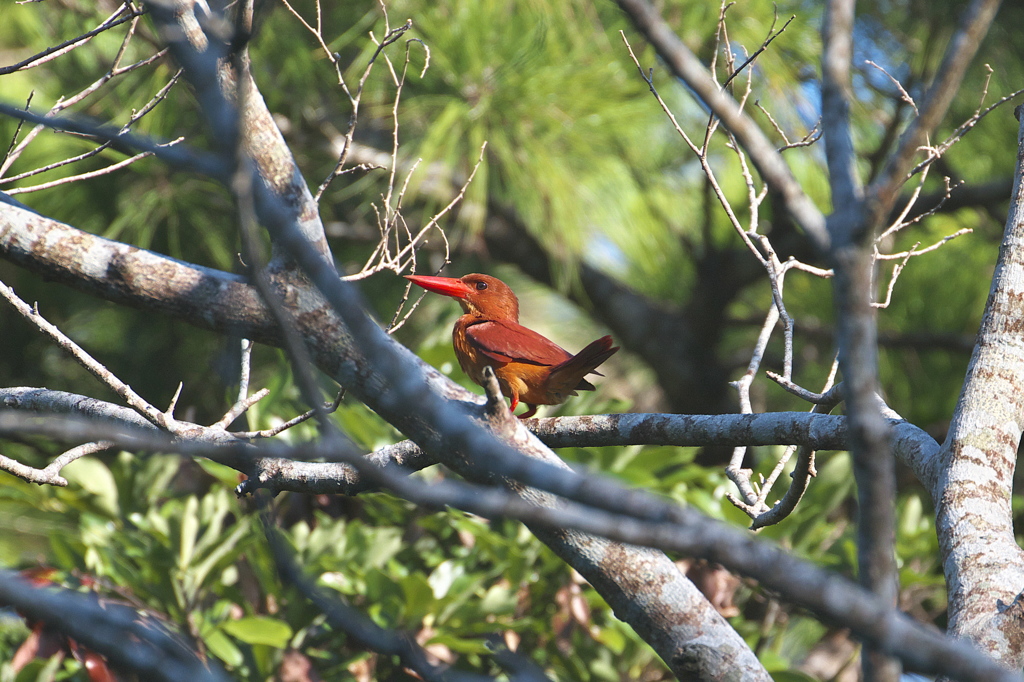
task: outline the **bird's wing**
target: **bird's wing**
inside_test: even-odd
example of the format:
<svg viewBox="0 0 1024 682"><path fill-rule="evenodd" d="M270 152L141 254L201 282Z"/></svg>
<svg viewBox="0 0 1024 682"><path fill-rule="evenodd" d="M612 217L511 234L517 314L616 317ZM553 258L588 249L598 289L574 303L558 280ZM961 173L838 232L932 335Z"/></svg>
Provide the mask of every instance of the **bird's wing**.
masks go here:
<svg viewBox="0 0 1024 682"><path fill-rule="evenodd" d="M511 322L490 320L470 325L465 332L471 343L485 355L495 361L504 363L511 362L523 362L541 365L552 366L564 362L572 357L570 353L540 334L520 325Z"/></svg>

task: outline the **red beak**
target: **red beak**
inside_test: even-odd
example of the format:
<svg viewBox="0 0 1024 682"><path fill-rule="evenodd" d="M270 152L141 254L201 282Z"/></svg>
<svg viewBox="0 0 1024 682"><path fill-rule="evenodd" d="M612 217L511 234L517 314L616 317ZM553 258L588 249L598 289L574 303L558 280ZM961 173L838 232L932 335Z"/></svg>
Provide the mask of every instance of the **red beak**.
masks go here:
<svg viewBox="0 0 1024 682"><path fill-rule="evenodd" d="M441 277L429 276L407 275L405 278L427 290L433 292L459 299L466 299L468 295L474 292L473 288L458 279Z"/></svg>

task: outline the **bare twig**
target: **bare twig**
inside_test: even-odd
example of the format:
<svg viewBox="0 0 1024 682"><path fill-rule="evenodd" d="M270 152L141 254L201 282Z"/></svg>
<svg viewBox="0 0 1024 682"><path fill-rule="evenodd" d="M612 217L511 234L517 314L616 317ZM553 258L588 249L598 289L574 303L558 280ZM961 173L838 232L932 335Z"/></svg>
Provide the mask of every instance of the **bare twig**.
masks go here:
<svg viewBox="0 0 1024 682"><path fill-rule="evenodd" d="M733 134L749 155L766 183L778 192L794 219L822 251L826 251L830 239L826 231L824 216L805 193L773 145L754 122L740 110L736 102L720 89L701 62L676 35L647 0L617 0L619 4L652 44L677 78L683 79Z"/></svg>
<svg viewBox="0 0 1024 682"><path fill-rule="evenodd" d="M10 196L38 191L109 174L133 164L142 159L152 156L154 152L142 152L126 159L97 170L83 173L28 187L15 188L5 191ZM185 138L179 138L166 144L168 147L181 141Z"/></svg>
<svg viewBox="0 0 1024 682"><path fill-rule="evenodd" d="M888 213L895 202L899 191L915 165L914 159L920 149L928 144L928 139L944 117L954 96L959 89L968 66L988 30L1000 4L1000 0L973 0L964 12L957 31L950 41L941 64L936 71L938 75L920 105L920 113L903 136L899 148L870 188L867 222L873 225L879 224Z"/></svg>
<svg viewBox="0 0 1024 682"><path fill-rule="evenodd" d="M130 2L126 2L96 28L72 39L60 43L10 66L0 67L0 76L9 74L20 70L39 66L56 58L68 52L77 46L110 29L129 21L133 21L137 17L143 14L145 10L136 10L132 7Z"/></svg>
<svg viewBox="0 0 1024 682"><path fill-rule="evenodd" d="M394 29L387 29L384 38L380 42L364 69L354 93L350 92L339 71L340 82L350 101L352 108L348 127L344 136L345 141L334 169L331 173L320 185L314 195L314 200L318 202L333 180L340 176L348 157L348 152L351 146L358 117L362 93L376 60L383 54L384 49L398 41L406 32L412 28L412 23L410 19L404 24Z"/></svg>
<svg viewBox="0 0 1024 682"><path fill-rule="evenodd" d="M242 339L241 343L240 364L238 402L246 399L248 392L250 379L251 365L251 358L254 345L253 341L249 339Z"/></svg>
<svg viewBox="0 0 1024 682"><path fill-rule="evenodd" d="M999 107L1014 100L1024 94L1024 89L1020 89L1004 96L986 108L977 110L972 116L954 130L949 137L940 144L934 147L923 147L928 152L925 159L908 171L907 175L908 179L936 161L954 144L977 125L983 118ZM983 92L987 93L988 80L987 76Z"/></svg>
<svg viewBox="0 0 1024 682"><path fill-rule="evenodd" d="M0 470L6 471L27 481L41 485L51 485L59 487L67 487L68 481L59 474L64 467L82 457L107 450L114 446L114 442L106 441L95 441L78 446L63 453L42 469L30 467L0 454Z"/></svg>
<svg viewBox="0 0 1024 682"><path fill-rule="evenodd" d="M324 54L334 67L339 83L346 94L351 98L352 96L345 82L337 55L328 46L323 34L322 8L320 0L316 0L315 6L316 16L316 23L315 27L309 24L305 19L292 5L288 0L281 0L284 5L289 12L298 19L301 24L316 38Z"/></svg>
<svg viewBox="0 0 1024 682"><path fill-rule="evenodd" d="M886 295L882 301L872 301L872 307L881 309L888 308L891 303L892 295L896 282L907 263L914 254L917 244L915 244L905 255L903 259L894 265L886 290Z"/></svg>
<svg viewBox="0 0 1024 682"><path fill-rule="evenodd" d="M724 88L728 86L734 78L755 60L759 55L765 51L772 41L782 34L796 17L792 14L786 21L782 27L775 31L775 25L778 19L777 10L776 6L771 27L769 29L768 35L759 47L737 68L731 73L722 86Z"/></svg>
<svg viewBox="0 0 1024 682"><path fill-rule="evenodd" d="M789 516L795 509L806 490L812 477L816 476L815 462L815 451L811 446L788 446L783 455L769 476L762 485L756 504L745 510L753 519L751 529L755 530L778 523ZM838 369L838 358L833 363L822 393L817 395L811 413L828 414L842 399L841 388L833 386ZM797 462L790 476L792 480L783 497L769 509L765 506L766 498L794 452L798 453ZM770 377L795 387L788 379L768 373Z"/></svg>
<svg viewBox="0 0 1024 682"><path fill-rule="evenodd" d="M176 422L146 401L78 345L40 315L38 311L20 299L10 287L0 281L0 295L12 305L17 312L56 342L64 350L88 371L117 394L130 406L157 426L173 431Z"/></svg>
<svg viewBox="0 0 1024 682"><path fill-rule="evenodd" d="M319 410L312 409L285 422L275 427L263 430L243 432L233 432L234 436L248 440L271 438L295 426L308 420L320 412L324 414L330 414L336 411L343 399L345 394L343 389L332 402L324 403Z"/></svg>
<svg viewBox="0 0 1024 682"><path fill-rule="evenodd" d="M153 63L164 56L168 50L163 49L151 56L124 67L119 66L128 42L134 34L134 28L138 20L136 17L125 37L109 71L100 78L72 97L59 100L48 112L49 118L78 103L98 90L112 79ZM8 183L92 157L100 153L110 145L109 141L83 154L3 179L2 182ZM133 112L128 121L121 129L122 134L127 133L132 125L148 113L165 98L180 76L180 71L139 110ZM43 124L38 124L17 147L12 146L0 167L0 177L4 174L43 129Z"/></svg>
<svg viewBox="0 0 1024 682"><path fill-rule="evenodd" d="M830 407L825 414L840 403L843 399L842 384L831 386L837 367L833 362L833 369L825 390L820 393L814 393L773 372L766 372L767 376L788 392L800 398L816 405L822 405Z"/></svg>
<svg viewBox="0 0 1024 682"><path fill-rule="evenodd" d="M251 407L270 394L268 389L264 388L247 397L240 398L225 414L222 418L215 423L210 427L225 429L237 418ZM309 411L310 416L315 413Z"/></svg>
<svg viewBox="0 0 1024 682"><path fill-rule="evenodd" d="M973 232L972 228L963 228L953 233L949 234L930 245L923 248L916 248L916 246L910 250L893 253L880 253L876 254L876 260L897 260L912 256L919 256L937 250L953 239Z"/></svg>
<svg viewBox="0 0 1024 682"><path fill-rule="evenodd" d="M916 103L899 81L884 68L875 62L867 59L864 63L875 68L885 75L893 84L900 94L900 99L914 109L915 115L919 115L919 111Z"/></svg>

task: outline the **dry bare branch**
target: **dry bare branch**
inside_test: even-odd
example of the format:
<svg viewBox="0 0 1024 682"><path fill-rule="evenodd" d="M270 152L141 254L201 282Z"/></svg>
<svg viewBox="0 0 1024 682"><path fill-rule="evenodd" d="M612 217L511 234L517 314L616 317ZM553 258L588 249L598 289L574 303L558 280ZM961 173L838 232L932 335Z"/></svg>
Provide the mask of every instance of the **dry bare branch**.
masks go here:
<svg viewBox="0 0 1024 682"><path fill-rule="evenodd" d="M173 432L175 422L140 396L111 372L52 324L42 317L36 309L20 299L14 291L4 283L0 281L0 294L19 314L45 334L95 377L119 396L131 407L155 425Z"/></svg>
<svg viewBox="0 0 1024 682"><path fill-rule="evenodd" d="M104 32L124 23L131 21L142 15L143 11L134 9L131 2L126 1L109 17L96 28L83 34L54 46L12 65L0 68L0 76L35 67L51 61Z"/></svg>

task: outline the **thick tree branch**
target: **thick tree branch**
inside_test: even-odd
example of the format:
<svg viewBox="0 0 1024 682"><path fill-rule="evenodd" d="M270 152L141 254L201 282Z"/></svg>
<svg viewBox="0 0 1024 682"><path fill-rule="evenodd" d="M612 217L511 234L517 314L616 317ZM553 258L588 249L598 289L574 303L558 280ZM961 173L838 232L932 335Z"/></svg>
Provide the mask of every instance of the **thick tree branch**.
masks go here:
<svg viewBox="0 0 1024 682"><path fill-rule="evenodd" d="M0 256L44 277L70 286L108 301L165 314L202 328L224 333L231 333L272 345L279 344L280 333L272 324L260 297L240 276L183 262L158 254L90 234L13 204L0 202Z"/></svg>
<svg viewBox="0 0 1024 682"><path fill-rule="evenodd" d="M845 417L799 412L738 415L617 414L524 420L523 424L548 447L596 447L642 445L663 445L679 447L728 446L800 445L818 450L840 450L848 447ZM257 487L312 493L358 494L374 485L362 479L352 467L338 462L306 462L287 458L251 459L242 471L258 479ZM113 426L141 428L155 432L156 428L131 409L75 394L36 388L0 388L0 406L17 411L62 415L76 415ZM937 478L938 443L924 431L887 410L886 416L892 425L894 452L931 491ZM436 463L411 441L404 441L366 454L368 461L378 467L397 466L413 472ZM600 506L599 495L581 500ZM548 470L542 467L535 477L542 478Z"/></svg>
<svg viewBox="0 0 1024 682"><path fill-rule="evenodd" d="M15 608L27 617L46 623L70 636L124 669L142 674L145 679L163 682L225 682L229 679L220 667L202 659L179 638L166 630L163 623L140 615L134 606L102 602L95 595L49 587L35 587L12 571L0 570L0 603Z"/></svg>
<svg viewBox="0 0 1024 682"><path fill-rule="evenodd" d="M937 504L937 529L949 593L949 632L970 639L1010 668L1020 669L1024 663L1024 629L1019 592L1024 582L1024 554L1015 541L1011 497L1014 469L1024 423L1024 345L1021 340L1020 320L1024 318L1024 116L1018 106L1019 127L1017 161L1010 210L986 308L965 383L942 450L942 474L932 492Z"/></svg>

